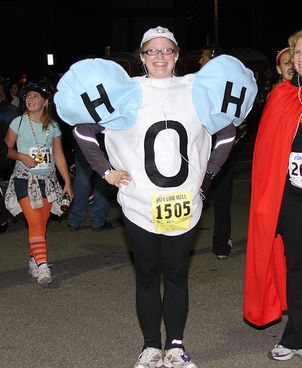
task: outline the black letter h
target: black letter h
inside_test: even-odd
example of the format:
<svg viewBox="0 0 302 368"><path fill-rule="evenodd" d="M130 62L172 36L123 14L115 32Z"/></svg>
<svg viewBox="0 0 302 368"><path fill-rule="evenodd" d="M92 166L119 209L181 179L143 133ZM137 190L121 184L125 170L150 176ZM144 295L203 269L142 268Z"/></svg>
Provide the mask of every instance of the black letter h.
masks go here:
<svg viewBox="0 0 302 368"><path fill-rule="evenodd" d="M246 87L242 87L241 93L239 98L231 95L231 94L233 83L228 81L227 80L226 85L225 92L223 100L223 102L221 110L222 112L226 113L227 109L229 103L233 103L237 105L236 111L235 113L235 117L239 118L240 117L241 107L242 106L247 88Z"/></svg>
<svg viewBox="0 0 302 368"><path fill-rule="evenodd" d="M91 101L87 93L88 92L83 93L81 96L85 106L87 109L89 113L95 122L97 123L102 120L98 113L97 114L96 107L97 107L103 104L105 104L106 107L109 113L113 113L114 109L111 104L107 94L102 84L101 84L97 86L96 87L100 95L100 98L94 99L96 100Z"/></svg>

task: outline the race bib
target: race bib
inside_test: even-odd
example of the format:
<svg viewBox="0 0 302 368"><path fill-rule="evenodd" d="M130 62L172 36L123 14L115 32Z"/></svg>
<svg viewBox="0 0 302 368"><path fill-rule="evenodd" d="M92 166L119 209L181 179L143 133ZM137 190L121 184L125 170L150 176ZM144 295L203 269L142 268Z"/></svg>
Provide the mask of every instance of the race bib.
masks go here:
<svg viewBox="0 0 302 368"><path fill-rule="evenodd" d="M171 232L181 230L186 230L190 228L190 222L192 215L192 194L189 190L184 192L177 192L161 194L157 194L152 196L152 215L154 226L156 231L160 233L167 232Z"/></svg>
<svg viewBox="0 0 302 368"><path fill-rule="evenodd" d="M32 147L30 148L29 149L29 154L38 164L31 170L44 169L42 170L47 169L47 171L50 167L51 162L52 158L52 153L51 148L47 147L44 147L39 149L36 147Z"/></svg>
<svg viewBox="0 0 302 368"><path fill-rule="evenodd" d="M293 185L302 189L302 152L291 152L289 159L289 179L292 185Z"/></svg>

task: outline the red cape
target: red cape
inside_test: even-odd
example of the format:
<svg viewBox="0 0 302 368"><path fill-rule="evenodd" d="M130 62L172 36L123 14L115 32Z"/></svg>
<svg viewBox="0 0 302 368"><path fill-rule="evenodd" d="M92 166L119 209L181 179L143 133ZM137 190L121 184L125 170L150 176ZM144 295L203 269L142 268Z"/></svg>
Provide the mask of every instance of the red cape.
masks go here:
<svg viewBox="0 0 302 368"><path fill-rule="evenodd" d="M287 310L286 295L286 269L283 242L280 236L275 239L275 235L288 167L289 155L302 111L302 106L298 98L298 88L288 82L284 82L274 88L269 96L260 121L253 154L251 196L246 257L246 262L244 288L244 319L251 324L258 326L263 326L279 319L282 315L282 311Z"/></svg>

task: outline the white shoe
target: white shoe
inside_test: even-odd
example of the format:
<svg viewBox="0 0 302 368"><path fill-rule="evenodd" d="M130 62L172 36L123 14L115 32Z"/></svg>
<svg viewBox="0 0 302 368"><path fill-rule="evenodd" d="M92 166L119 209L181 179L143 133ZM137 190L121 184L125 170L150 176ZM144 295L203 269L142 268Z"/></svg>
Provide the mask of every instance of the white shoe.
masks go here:
<svg viewBox="0 0 302 368"><path fill-rule="evenodd" d="M165 355L164 362L164 367L169 368L197 368L197 367L192 361L189 356L185 354L184 350L180 348L173 348L168 350L167 350Z"/></svg>
<svg viewBox="0 0 302 368"><path fill-rule="evenodd" d="M46 285L52 282L52 280L50 270L47 264L45 263L38 267L38 277L37 281L39 285Z"/></svg>
<svg viewBox="0 0 302 368"><path fill-rule="evenodd" d="M38 278L38 266L36 262L35 262L33 258L32 257L29 261L28 266L28 271L32 278Z"/></svg>
<svg viewBox="0 0 302 368"><path fill-rule="evenodd" d="M162 350L150 347L146 347L143 351L139 356L134 368L159 368L163 366L162 354Z"/></svg>
<svg viewBox="0 0 302 368"><path fill-rule="evenodd" d="M223 260L228 258L228 255L222 255L224 254L220 255L217 255L216 258L220 260Z"/></svg>
<svg viewBox="0 0 302 368"><path fill-rule="evenodd" d="M302 349L291 349L287 348L282 345L277 344L268 354L268 357L271 359L282 361L289 360L291 359L296 355L302 356Z"/></svg>

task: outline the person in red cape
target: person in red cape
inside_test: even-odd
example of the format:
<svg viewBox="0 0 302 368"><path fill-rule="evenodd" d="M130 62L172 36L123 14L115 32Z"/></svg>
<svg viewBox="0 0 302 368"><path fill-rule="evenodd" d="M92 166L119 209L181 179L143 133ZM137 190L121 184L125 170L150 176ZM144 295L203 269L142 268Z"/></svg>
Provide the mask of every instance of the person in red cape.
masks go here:
<svg viewBox="0 0 302 368"><path fill-rule="evenodd" d="M252 181L244 287L244 308L243 313L245 321L255 327L265 327L280 320L284 311L288 312L288 320L280 342L268 353L269 357L276 360L289 360L295 355L302 355L302 222L302 78L302 29L289 37L289 44L296 73L291 80L281 82L270 93L261 118L254 148L252 170Z"/></svg>

